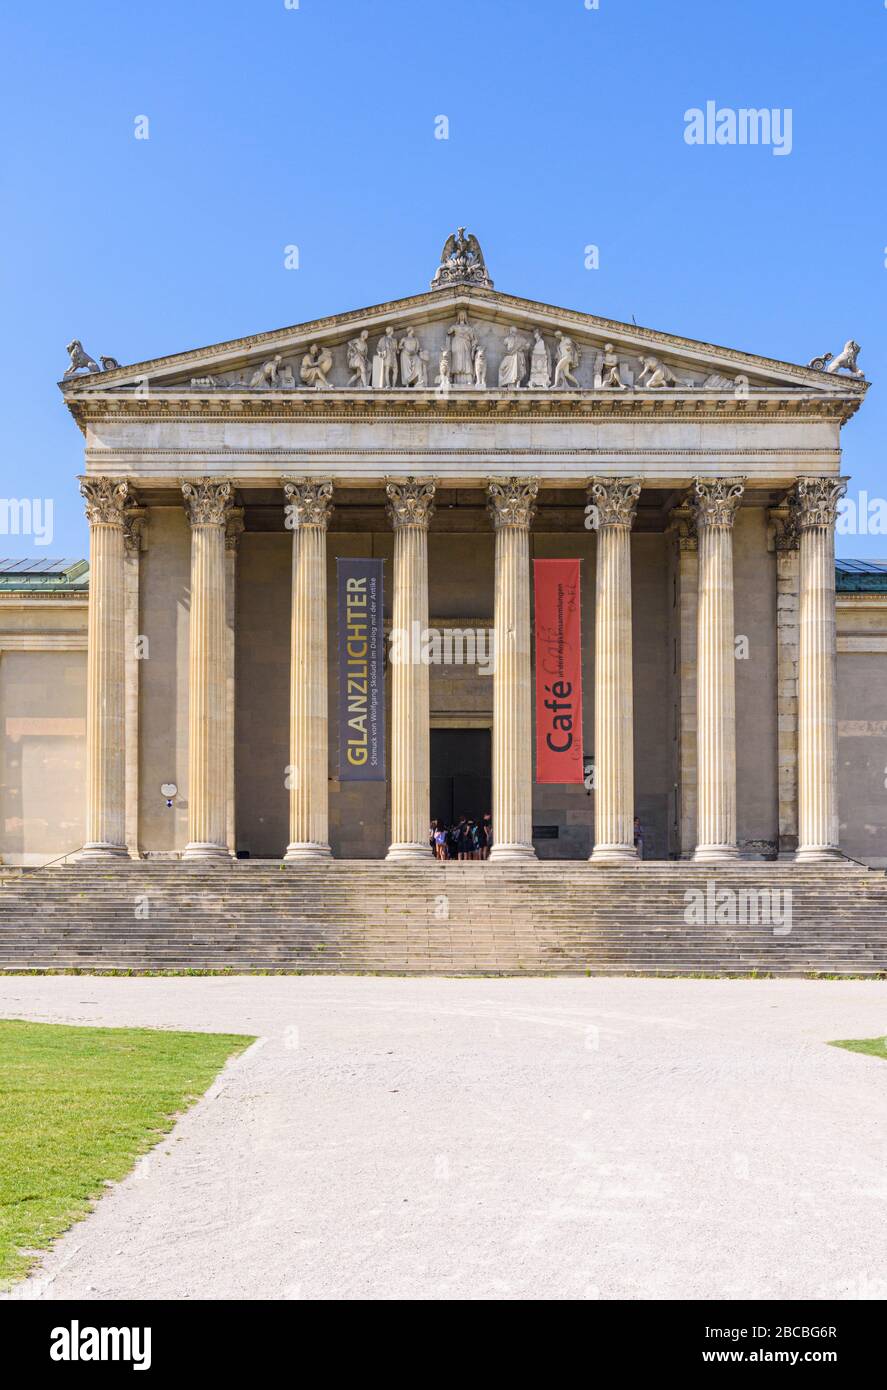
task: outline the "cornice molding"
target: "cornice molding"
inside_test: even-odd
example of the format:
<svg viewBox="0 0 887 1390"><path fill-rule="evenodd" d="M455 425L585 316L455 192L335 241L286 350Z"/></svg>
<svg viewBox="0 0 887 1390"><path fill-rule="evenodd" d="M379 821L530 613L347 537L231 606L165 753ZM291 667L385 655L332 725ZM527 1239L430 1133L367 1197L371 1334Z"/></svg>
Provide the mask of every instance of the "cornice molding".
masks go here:
<svg viewBox="0 0 887 1390"><path fill-rule="evenodd" d="M592 419L641 422L670 417L766 424L779 417L798 424L831 419L845 424L858 409L862 398L764 391L741 398L688 388L684 391L615 393L579 391L571 395L531 392L502 395L497 392L438 395L433 392L404 391L396 395L379 393L278 393L246 394L156 393L150 397L92 396L69 400L72 414L83 432L86 425L130 418L149 424L180 420L203 423L213 420L247 422L282 420L302 423L328 420L339 424L372 421L424 421L442 417L453 423L486 420L541 424Z"/></svg>

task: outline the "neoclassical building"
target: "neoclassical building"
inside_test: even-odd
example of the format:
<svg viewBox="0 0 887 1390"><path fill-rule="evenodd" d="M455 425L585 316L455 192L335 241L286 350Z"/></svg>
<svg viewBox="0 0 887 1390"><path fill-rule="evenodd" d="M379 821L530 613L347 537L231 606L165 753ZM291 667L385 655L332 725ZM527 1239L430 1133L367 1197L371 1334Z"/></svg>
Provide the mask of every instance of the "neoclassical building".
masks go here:
<svg viewBox="0 0 887 1390"><path fill-rule="evenodd" d="M853 344L836 360L797 365L520 298L494 290L475 238L450 237L428 293L129 366L97 366L76 342L61 393L86 442L82 489L90 530L83 855L98 856L427 859L430 818L493 812L495 858L632 859L637 815L647 857L727 861L738 857L831 860L843 850L876 863L884 811L866 806L860 823L878 830L871 843L840 833L834 522L843 488L840 432L866 395ZM384 660L379 693L384 750L374 778L346 776L341 749L344 633L337 598L336 561L379 561L385 629L488 634L494 662ZM580 560L585 781L560 786L535 780L532 560ZM862 594L847 627L851 653L885 653L884 596ZM854 701L871 678L872 666L853 674Z"/></svg>

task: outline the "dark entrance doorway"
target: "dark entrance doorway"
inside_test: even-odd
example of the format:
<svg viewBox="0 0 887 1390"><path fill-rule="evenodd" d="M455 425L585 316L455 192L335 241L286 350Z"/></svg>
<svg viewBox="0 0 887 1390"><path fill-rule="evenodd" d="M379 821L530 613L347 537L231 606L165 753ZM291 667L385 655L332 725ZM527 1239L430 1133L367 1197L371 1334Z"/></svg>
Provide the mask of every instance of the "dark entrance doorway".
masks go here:
<svg viewBox="0 0 887 1390"><path fill-rule="evenodd" d="M431 818L447 825L455 823L462 816L478 820L491 809L491 731L487 729L432 729L430 733L431 743Z"/></svg>

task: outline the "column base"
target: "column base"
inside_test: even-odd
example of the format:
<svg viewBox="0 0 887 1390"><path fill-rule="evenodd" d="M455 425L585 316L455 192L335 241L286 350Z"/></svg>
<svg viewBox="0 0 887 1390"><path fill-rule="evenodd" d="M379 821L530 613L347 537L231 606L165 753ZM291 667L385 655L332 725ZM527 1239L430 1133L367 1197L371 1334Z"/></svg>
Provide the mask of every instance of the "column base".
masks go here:
<svg viewBox="0 0 887 1390"><path fill-rule="evenodd" d="M794 857L794 862L799 864L810 863L838 863L846 860L846 856L836 847L826 846L799 846Z"/></svg>
<svg viewBox="0 0 887 1390"><path fill-rule="evenodd" d="M227 846L208 842L189 842L186 846L182 856L184 861L230 861L231 857Z"/></svg>
<svg viewBox="0 0 887 1390"><path fill-rule="evenodd" d="M433 859L430 843L401 842L391 844L386 855L386 860L397 862L406 862L425 863Z"/></svg>
<svg viewBox="0 0 887 1390"><path fill-rule="evenodd" d="M125 846L112 844L108 842L88 842L77 852L76 857L77 862L99 859L118 858L129 858L129 851Z"/></svg>
<svg viewBox="0 0 887 1390"><path fill-rule="evenodd" d="M291 842L287 847L284 857L284 863L331 860L332 856L331 848L328 844L316 842Z"/></svg>
<svg viewBox="0 0 887 1390"><path fill-rule="evenodd" d="M693 856L693 862L700 863L733 863L739 859L738 847L733 844L705 844L696 846Z"/></svg>
<svg viewBox="0 0 887 1390"><path fill-rule="evenodd" d="M589 862L604 863L618 863L639 862L637 851L633 845L603 843L594 847Z"/></svg>
<svg viewBox="0 0 887 1390"><path fill-rule="evenodd" d="M508 862L532 860L537 860L536 852L532 844L510 843L498 844L494 843L490 850L489 862Z"/></svg>

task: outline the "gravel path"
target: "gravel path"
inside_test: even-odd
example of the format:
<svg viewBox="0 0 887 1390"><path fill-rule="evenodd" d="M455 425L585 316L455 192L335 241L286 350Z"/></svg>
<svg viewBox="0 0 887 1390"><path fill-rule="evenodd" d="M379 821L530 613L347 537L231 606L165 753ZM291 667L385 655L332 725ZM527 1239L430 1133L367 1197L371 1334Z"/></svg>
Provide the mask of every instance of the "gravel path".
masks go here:
<svg viewBox="0 0 887 1390"><path fill-rule="evenodd" d="M227 1070L163 1143L64 1237L13 1297L70 1298L787 1298L885 1297L887 1062L827 1047L825 1039L887 1034L887 983L854 981L249 978L128 979L0 977L0 1016L93 1025L128 1025L254 1033L261 1040Z"/></svg>

